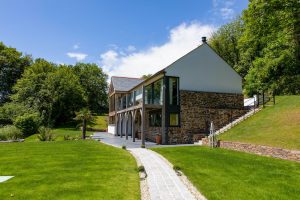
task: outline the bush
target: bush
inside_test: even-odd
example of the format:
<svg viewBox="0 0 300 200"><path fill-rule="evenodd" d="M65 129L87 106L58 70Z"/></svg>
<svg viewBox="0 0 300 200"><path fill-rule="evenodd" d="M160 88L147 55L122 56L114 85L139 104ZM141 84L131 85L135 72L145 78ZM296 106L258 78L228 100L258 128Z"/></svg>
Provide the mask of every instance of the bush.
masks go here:
<svg viewBox="0 0 300 200"><path fill-rule="evenodd" d="M0 140L16 140L24 137L22 136L24 135L22 135L20 130L14 126L12 125L8 125L1 128L0 129Z"/></svg>
<svg viewBox="0 0 300 200"><path fill-rule="evenodd" d="M20 129L22 133L26 136L29 136L33 134L37 133L40 123L40 118L37 112L32 114L25 114L21 116L19 116L15 119L14 124L16 127Z"/></svg>
<svg viewBox="0 0 300 200"><path fill-rule="evenodd" d="M35 113L34 109L26 107L26 106L20 103L6 103L1 107L0 108L0 124L9 125L13 124L13 122L16 118L18 116L23 115L26 113Z"/></svg>
<svg viewBox="0 0 300 200"><path fill-rule="evenodd" d="M40 127L38 131L39 133L39 135L37 136L40 141L54 141L55 139L51 129L49 128L44 127Z"/></svg>
<svg viewBox="0 0 300 200"><path fill-rule="evenodd" d="M126 150L126 145L122 145L122 149Z"/></svg>

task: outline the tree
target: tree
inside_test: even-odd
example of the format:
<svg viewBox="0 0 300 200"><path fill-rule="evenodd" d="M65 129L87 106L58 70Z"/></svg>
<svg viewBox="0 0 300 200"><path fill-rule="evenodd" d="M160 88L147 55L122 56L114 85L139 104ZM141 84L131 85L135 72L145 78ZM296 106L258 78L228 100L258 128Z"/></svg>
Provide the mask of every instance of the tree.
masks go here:
<svg viewBox="0 0 300 200"><path fill-rule="evenodd" d="M85 139L86 137L86 133L87 123L93 121L94 119L94 118L91 112L88 108L84 108L82 109L78 112L76 112L76 117L73 119L78 120L80 120L82 123L82 139Z"/></svg>
<svg viewBox="0 0 300 200"><path fill-rule="evenodd" d="M34 64L26 69L21 79L19 79L14 87L15 94L12 97L13 102L17 104L25 104L26 106L38 111L42 119L42 124L48 126L61 124L72 120L75 115L75 111L76 111L86 106L86 100L84 96L84 90L80 83L78 76L74 73L72 68L68 66L57 66L42 59L37 59Z"/></svg>
<svg viewBox="0 0 300 200"><path fill-rule="evenodd" d="M153 75L151 74L146 74L142 76L141 79L145 80L151 77Z"/></svg>
<svg viewBox="0 0 300 200"><path fill-rule="evenodd" d="M239 66L243 71L248 72L245 78L245 91L247 94L251 94L259 90L271 89L280 94L299 94L300 82L300 49L299 45L300 29L300 2L293 0L252 0L249 4L248 9L243 12L242 19L244 22L244 30L242 35L238 42L241 55Z"/></svg>
<svg viewBox="0 0 300 200"><path fill-rule="evenodd" d="M48 110L50 114L50 119L55 122L56 125L64 123L70 121L75 115L75 111L87 106L87 100L84 95L84 90L80 83L79 77L74 74L72 67L66 66L59 66L53 73L49 73L44 85L43 86L41 92L47 100L48 95L51 94L50 104L49 105Z"/></svg>
<svg viewBox="0 0 300 200"><path fill-rule="evenodd" d="M108 75L103 72L101 68L100 68L95 64L81 63L77 63L73 68L75 74L79 77L80 83L84 90L84 94L87 99L88 108L93 112L96 113L101 114L99 113L107 112L108 108L108 98L107 94L108 86L107 81Z"/></svg>
<svg viewBox="0 0 300 200"><path fill-rule="evenodd" d="M13 86L21 76L24 71L26 67L30 66L32 62L32 60L30 56L24 55L16 50L16 49L5 46L1 41L0 44L0 96L0 105L8 101L9 99L9 95L12 94L12 88Z"/></svg>
<svg viewBox="0 0 300 200"><path fill-rule="evenodd" d="M240 17L238 17L233 21L220 27L212 36L209 41L209 45L231 66L243 77L247 74L247 70L243 70L243 68L239 68L240 56L240 51L238 47L238 42L243 32L243 23Z"/></svg>
<svg viewBox="0 0 300 200"><path fill-rule="evenodd" d="M41 123L49 125L51 116L51 108L53 103L52 92L48 90L45 83L50 73L54 73L57 69L57 66L51 63L50 63L43 59L36 59L34 63L30 66L26 68L22 77L18 80L16 84L13 88L14 93L11 98L15 104L23 104L27 107L31 108L38 111L41 115L43 119Z"/></svg>

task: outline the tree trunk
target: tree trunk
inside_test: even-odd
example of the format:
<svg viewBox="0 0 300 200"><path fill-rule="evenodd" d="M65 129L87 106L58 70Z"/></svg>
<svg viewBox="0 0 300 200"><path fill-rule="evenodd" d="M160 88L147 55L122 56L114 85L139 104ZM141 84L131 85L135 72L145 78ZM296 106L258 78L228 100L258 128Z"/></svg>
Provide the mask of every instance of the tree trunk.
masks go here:
<svg viewBox="0 0 300 200"><path fill-rule="evenodd" d="M83 120L82 134L82 139L85 139L86 137L86 119Z"/></svg>

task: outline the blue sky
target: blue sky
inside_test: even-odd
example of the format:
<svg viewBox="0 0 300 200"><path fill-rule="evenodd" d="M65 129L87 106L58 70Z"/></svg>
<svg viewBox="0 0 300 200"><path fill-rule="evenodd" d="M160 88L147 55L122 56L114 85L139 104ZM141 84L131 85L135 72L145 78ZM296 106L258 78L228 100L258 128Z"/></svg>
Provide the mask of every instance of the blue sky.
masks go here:
<svg viewBox="0 0 300 200"><path fill-rule="evenodd" d="M74 64L78 61L96 63L111 75L141 76L141 74L152 73L167 65L201 43L201 36L208 36L221 25L231 20L248 6L248 0L139 0L109 0L105 1L87 0L83 1L69 0L0 0L0 41L21 51L31 55L35 58L41 57L56 63Z"/></svg>

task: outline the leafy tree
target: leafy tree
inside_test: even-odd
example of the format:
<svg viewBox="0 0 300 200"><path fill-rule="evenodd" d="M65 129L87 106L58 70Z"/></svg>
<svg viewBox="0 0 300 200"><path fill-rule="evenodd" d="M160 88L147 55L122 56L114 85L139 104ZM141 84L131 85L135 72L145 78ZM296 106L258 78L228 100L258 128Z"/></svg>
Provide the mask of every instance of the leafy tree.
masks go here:
<svg viewBox="0 0 300 200"><path fill-rule="evenodd" d="M41 115L43 119L41 123L46 124L50 123L51 119L51 113L53 101L52 92L47 89L46 82L47 77L48 78L49 74L53 73L57 70L57 66L42 59L37 59L31 66L26 69L21 79L19 79L13 89L15 93L11 98L15 104L23 104L33 109L38 111Z"/></svg>
<svg viewBox="0 0 300 200"><path fill-rule="evenodd" d="M52 73L49 73L44 85L42 92L46 98L51 93L51 100L49 105L48 110L50 114L50 118L56 123L54 124L59 124L67 122L71 120L75 115L75 111L80 109L86 106L87 102L84 96L84 90L80 83L79 77L75 75L71 67L64 66L60 66L57 70Z"/></svg>
<svg viewBox="0 0 300 200"><path fill-rule="evenodd" d="M153 75L151 74L146 74L142 76L141 79L145 80L151 77Z"/></svg>
<svg viewBox="0 0 300 200"><path fill-rule="evenodd" d="M248 9L243 12L242 19L244 22L244 30L239 42L239 48L241 52L239 67L245 71L249 72L246 76L245 91L248 95L256 91L255 90L273 89L278 93L295 94L299 94L300 82L300 56L299 51L300 23L300 2L293 0L252 0L249 4Z"/></svg>
<svg viewBox="0 0 300 200"><path fill-rule="evenodd" d="M243 23L240 17L238 17L233 21L220 27L212 36L209 41L209 45L231 66L240 73L243 77L247 74L247 70L243 70L243 68L240 68L238 64L239 64L240 58L240 51L238 48L238 42L243 32Z"/></svg>
<svg viewBox="0 0 300 200"><path fill-rule="evenodd" d="M89 108L92 112L97 113L99 114L103 112L107 112L108 108L108 99L107 92L108 88L107 81L107 74L104 73L101 68L100 68L95 64L81 63L77 63L73 68L76 75L79 77L80 83L84 90L84 94L87 99L87 103Z"/></svg>
<svg viewBox="0 0 300 200"><path fill-rule="evenodd" d="M27 66L31 65L32 61L31 57L26 55L24 55L16 50L16 49L5 46L1 41L0 43L0 96L0 105L8 101L9 97L9 96L12 92L12 87L21 76L23 72Z"/></svg>
<svg viewBox="0 0 300 200"><path fill-rule="evenodd" d="M88 123L94 120L94 118L91 112L91 111L86 108L84 108L78 112L76 112L76 117L73 119L82 121L82 139L85 139L86 137L86 133L87 123Z"/></svg>

